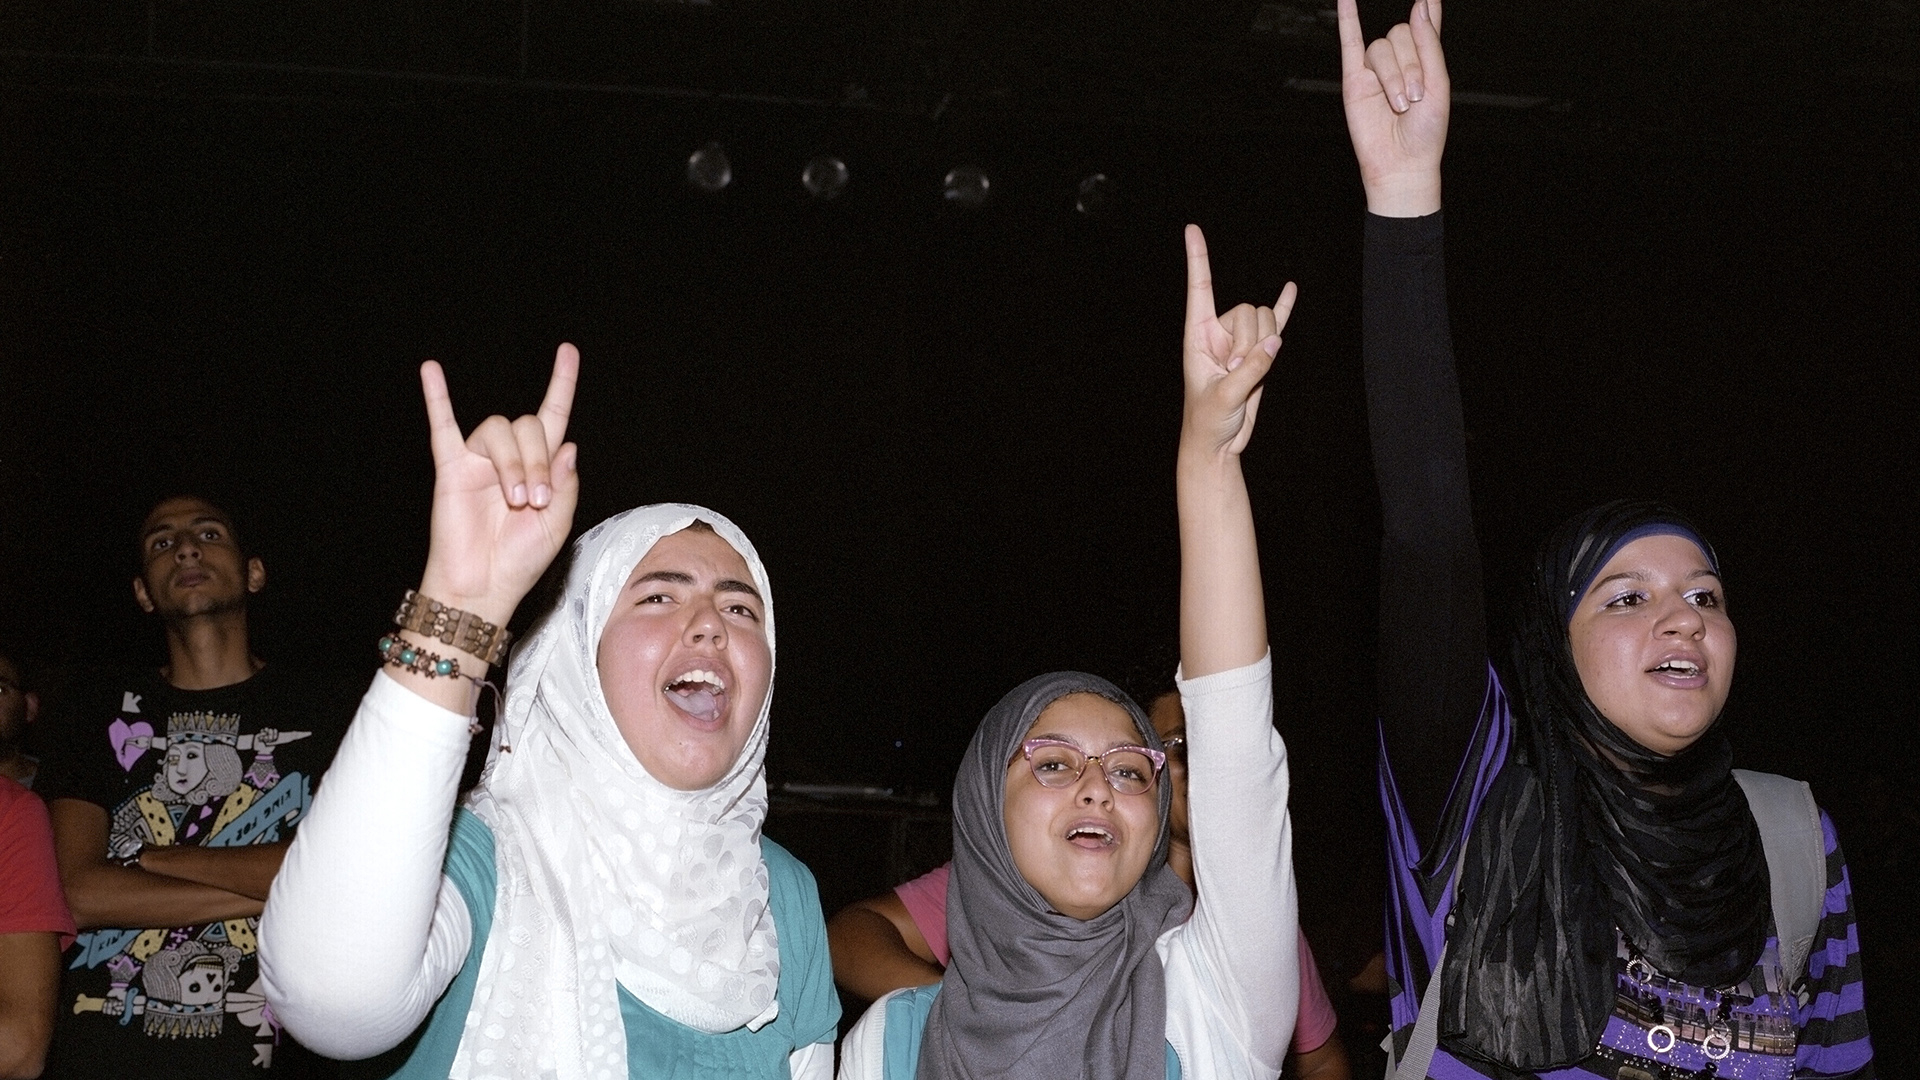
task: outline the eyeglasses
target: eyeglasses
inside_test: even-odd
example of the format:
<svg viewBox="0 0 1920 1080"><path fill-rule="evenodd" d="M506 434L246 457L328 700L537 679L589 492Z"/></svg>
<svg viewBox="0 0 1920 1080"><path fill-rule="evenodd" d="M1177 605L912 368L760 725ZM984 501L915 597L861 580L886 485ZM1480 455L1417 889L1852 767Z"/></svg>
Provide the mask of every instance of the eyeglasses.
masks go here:
<svg viewBox="0 0 1920 1080"><path fill-rule="evenodd" d="M1169 758L1175 760L1183 766L1186 764L1186 739L1182 736L1175 736L1163 739L1163 745Z"/></svg>
<svg viewBox="0 0 1920 1080"><path fill-rule="evenodd" d="M1036 780L1044 787L1063 788L1078 782L1089 762L1097 762L1108 785L1115 793L1123 795L1143 794L1151 789L1166 760L1165 753L1141 746L1118 746L1099 754L1089 755L1070 742L1051 738L1034 738L1021 743L1022 751Z"/></svg>

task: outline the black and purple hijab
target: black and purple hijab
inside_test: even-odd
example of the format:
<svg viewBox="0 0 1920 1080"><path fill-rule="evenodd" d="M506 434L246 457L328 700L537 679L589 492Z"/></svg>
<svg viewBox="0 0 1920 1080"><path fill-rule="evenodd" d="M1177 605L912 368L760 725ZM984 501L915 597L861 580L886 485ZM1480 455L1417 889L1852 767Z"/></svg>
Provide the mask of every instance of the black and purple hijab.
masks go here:
<svg viewBox="0 0 1920 1080"><path fill-rule="evenodd" d="M1574 1064L1592 1051L1614 1006L1618 932L1659 971L1692 984L1713 987L1740 981L1752 970L1771 928L1769 879L1760 834L1731 770L1731 748L1718 721L1696 742L1671 758L1641 747L1599 712L1586 694L1574 665L1567 629L1574 608L1607 562L1625 545L1648 535L1678 535L1695 542L1717 574L1715 552L1681 514L1653 502L1621 501L1595 508L1563 524L1542 544L1522 607L1506 685L1516 690L1520 708L1510 713L1498 679L1493 684L1470 759L1444 817L1439 848L1416 866L1407 821L1390 821L1397 875L1407 879L1395 896L1396 919L1415 926L1431 957L1445 937L1438 1036L1449 1052L1523 1074ZM1407 898L1427 895L1426 912L1406 911Z"/></svg>

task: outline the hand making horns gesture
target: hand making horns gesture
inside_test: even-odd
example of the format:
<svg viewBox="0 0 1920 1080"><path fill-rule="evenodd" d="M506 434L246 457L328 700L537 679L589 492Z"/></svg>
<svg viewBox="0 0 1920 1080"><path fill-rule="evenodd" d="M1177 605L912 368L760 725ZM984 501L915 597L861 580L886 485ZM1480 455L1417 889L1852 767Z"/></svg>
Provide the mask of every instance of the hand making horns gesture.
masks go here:
<svg viewBox="0 0 1920 1080"><path fill-rule="evenodd" d="M570 533L579 488L576 445L564 441L577 382L579 354L573 345L563 343L557 350L548 388L537 412L511 421L498 414L485 419L463 440L452 406L444 374L438 362L428 361L420 369L436 473L431 516L431 543L420 591L431 598L503 625L552 561Z"/></svg>
<svg viewBox="0 0 1920 1080"><path fill-rule="evenodd" d="M1365 45L1355 0L1337 0L1342 63L1342 92L1346 117L1371 212L1388 217L1424 216L1440 209L1440 162L1444 149L1450 113L1450 82L1440 41L1442 0L1414 0L1408 22L1394 26L1385 37Z"/></svg>
<svg viewBox="0 0 1920 1080"><path fill-rule="evenodd" d="M1298 291L1289 281L1271 308L1243 304L1217 316L1206 243L1199 226L1187 225L1185 234L1188 286L1183 351L1185 394L1183 437L1189 449L1211 455L1223 452L1238 456L1250 440L1262 392L1262 382L1273 363L1281 344L1280 333L1288 321Z"/></svg>

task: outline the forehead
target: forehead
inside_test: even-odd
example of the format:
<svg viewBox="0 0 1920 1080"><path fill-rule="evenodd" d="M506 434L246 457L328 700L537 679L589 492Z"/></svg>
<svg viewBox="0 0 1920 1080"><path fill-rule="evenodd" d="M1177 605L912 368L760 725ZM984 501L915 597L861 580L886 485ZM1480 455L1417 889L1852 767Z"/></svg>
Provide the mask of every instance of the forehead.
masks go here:
<svg viewBox="0 0 1920 1080"><path fill-rule="evenodd" d="M184 497L165 500L152 509L142 524L141 533L142 538L157 529L175 529L203 521L212 521L224 526L230 533L233 528L229 515L209 502L198 498Z"/></svg>
<svg viewBox="0 0 1920 1080"><path fill-rule="evenodd" d="M1184 710L1178 692L1171 691L1154 698L1148 709L1149 719L1156 732L1164 738L1184 728Z"/></svg>
<svg viewBox="0 0 1920 1080"><path fill-rule="evenodd" d="M727 541L715 533L688 529L670 534L657 541L636 565L628 578L630 582L646 574L664 570L684 572L699 577L703 570L715 577L733 578L752 583L753 578L745 560Z"/></svg>
<svg viewBox="0 0 1920 1080"><path fill-rule="evenodd" d="M1113 746L1140 742L1140 735L1129 713L1118 704L1096 694L1081 692L1063 696L1042 709L1023 737L1028 738L1049 735L1063 736L1085 749L1097 752Z"/></svg>
<svg viewBox="0 0 1920 1080"><path fill-rule="evenodd" d="M1702 572L1713 574L1712 566L1704 551L1689 538L1675 534L1657 534L1638 538L1625 545L1611 557L1596 576L1596 582L1616 574L1627 573L1674 576L1690 576Z"/></svg>

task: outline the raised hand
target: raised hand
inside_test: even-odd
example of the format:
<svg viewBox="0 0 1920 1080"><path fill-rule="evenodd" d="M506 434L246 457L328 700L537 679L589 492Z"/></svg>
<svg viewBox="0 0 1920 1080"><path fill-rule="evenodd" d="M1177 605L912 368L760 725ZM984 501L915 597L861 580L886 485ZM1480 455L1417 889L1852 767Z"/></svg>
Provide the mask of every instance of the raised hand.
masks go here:
<svg viewBox="0 0 1920 1080"><path fill-rule="evenodd" d="M577 446L564 441L577 381L579 356L572 344L558 347L547 391L537 413L512 420L491 415L463 440L440 364L430 360L421 366L421 380L429 421L436 477L431 517L431 544L420 591L437 600L503 625L559 551L569 535L578 495Z"/></svg>
<svg viewBox="0 0 1920 1080"><path fill-rule="evenodd" d="M1440 167L1450 114L1450 83L1440 42L1442 0L1414 0L1408 21L1392 28L1385 37L1365 45L1355 0L1337 0L1342 66L1342 92L1348 126L1372 213L1394 217L1422 216L1440 209Z"/></svg>
<svg viewBox="0 0 1920 1080"><path fill-rule="evenodd" d="M1289 281L1271 308L1241 304L1222 316L1216 313L1206 241L1198 226L1187 225L1185 235L1188 286L1183 351L1185 398L1181 449L1209 455L1241 453L1251 437L1262 392L1262 381L1273 364L1281 343L1279 334L1288 320L1298 291Z"/></svg>

